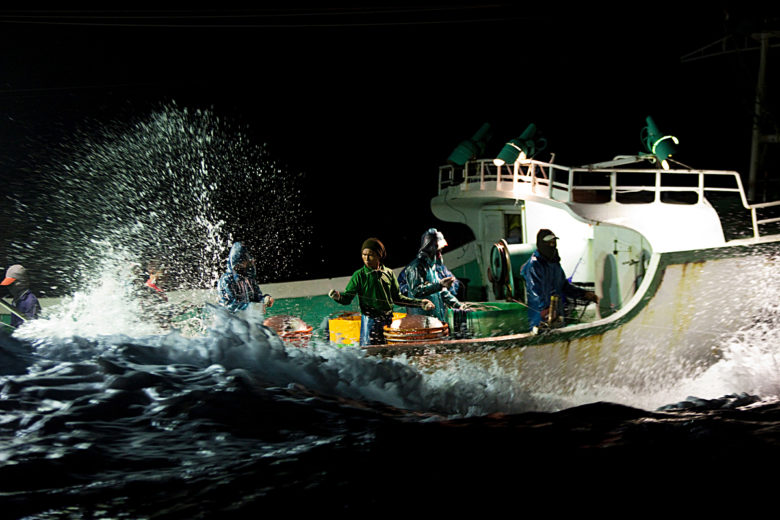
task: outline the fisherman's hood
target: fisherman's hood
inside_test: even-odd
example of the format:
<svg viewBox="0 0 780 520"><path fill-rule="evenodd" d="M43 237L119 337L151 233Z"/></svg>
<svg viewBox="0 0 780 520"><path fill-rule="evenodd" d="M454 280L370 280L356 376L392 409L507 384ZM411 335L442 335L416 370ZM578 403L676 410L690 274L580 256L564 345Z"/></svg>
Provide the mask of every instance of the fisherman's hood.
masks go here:
<svg viewBox="0 0 780 520"><path fill-rule="evenodd" d="M537 251L546 261L554 263L560 262L560 257L556 245L558 238L550 229L541 229L537 234L537 243L536 241Z"/></svg>
<svg viewBox="0 0 780 520"><path fill-rule="evenodd" d="M442 233L435 228L430 228L422 235L420 248L418 254L426 256L430 259L434 259L440 252L443 248L447 246L447 242Z"/></svg>
<svg viewBox="0 0 780 520"><path fill-rule="evenodd" d="M228 259L228 271L235 274L235 266L244 260L249 260L250 263L245 274L252 277L256 276L255 270L254 259L249 252L243 245L241 242L235 242L231 248Z"/></svg>

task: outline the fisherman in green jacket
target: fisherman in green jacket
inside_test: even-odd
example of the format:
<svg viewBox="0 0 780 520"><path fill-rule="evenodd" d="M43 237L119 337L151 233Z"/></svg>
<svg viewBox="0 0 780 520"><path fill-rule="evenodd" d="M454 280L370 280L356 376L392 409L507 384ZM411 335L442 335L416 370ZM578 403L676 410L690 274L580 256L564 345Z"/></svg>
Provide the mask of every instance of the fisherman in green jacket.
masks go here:
<svg viewBox="0 0 780 520"><path fill-rule="evenodd" d="M387 254L382 242L375 238L369 238L363 243L361 250L364 266L353 274L343 294L333 289L328 294L335 301L343 305L349 305L357 295L361 312L360 346L365 346L385 343L383 327L391 325L393 318L393 306L421 307L427 310L433 309L434 305L430 300L411 298L400 294L398 281L393 271L381 263Z"/></svg>

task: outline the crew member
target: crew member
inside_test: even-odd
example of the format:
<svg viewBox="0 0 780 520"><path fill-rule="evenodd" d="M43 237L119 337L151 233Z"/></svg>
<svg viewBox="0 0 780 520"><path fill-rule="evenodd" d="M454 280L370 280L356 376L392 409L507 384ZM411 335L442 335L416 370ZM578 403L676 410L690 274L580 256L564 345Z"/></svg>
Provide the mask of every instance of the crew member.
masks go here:
<svg viewBox="0 0 780 520"><path fill-rule="evenodd" d="M361 312L360 346L385 344L384 327L392 325L394 304L409 307L422 307L430 311L434 306L430 300L406 297L400 293L398 281L393 271L381 263L386 256L385 248L381 241L375 238L369 238L362 243L361 252L364 266L353 273L343 293L332 289L328 295L335 301L343 305L349 305L357 295Z"/></svg>
<svg viewBox="0 0 780 520"><path fill-rule="evenodd" d="M557 238L550 229L542 229L538 232L536 243L537 249L532 256L521 268L521 274L525 280L526 287L529 323L532 330L537 331L540 326L550 326L554 327L563 325L563 320L566 298L579 298L598 303L598 297L594 292L585 290L568 282L560 263L560 258L557 248ZM555 305L551 306L551 301L554 297L557 301Z"/></svg>
<svg viewBox="0 0 780 520"><path fill-rule="evenodd" d="M26 269L21 265L17 264L9 267L6 272L5 277L0 285L7 287L13 299L12 304L20 314L24 316L28 319L35 319L39 316L41 309L38 299L31 291L29 285L29 279ZM17 315L11 314L11 326L18 327L25 321Z"/></svg>
<svg viewBox="0 0 780 520"><path fill-rule="evenodd" d="M256 280L255 260L245 248L241 242L235 242L231 248L226 272L220 278L218 286L219 290L219 302L233 312L246 309L252 302L262 302L268 307L273 306L274 300L270 295L263 294Z"/></svg>
<svg viewBox="0 0 780 520"><path fill-rule="evenodd" d="M459 309L463 306L451 290L457 281L456 279L443 264L442 251L447 244L442 233L435 228L429 228L421 238L421 244L417 257L405 267L400 276L404 279L402 290L404 294L414 298L429 298L434 305L434 309L429 311L422 310L418 307L411 307L406 310L410 314L424 314L437 317L443 323L448 323L447 314L447 308Z"/></svg>

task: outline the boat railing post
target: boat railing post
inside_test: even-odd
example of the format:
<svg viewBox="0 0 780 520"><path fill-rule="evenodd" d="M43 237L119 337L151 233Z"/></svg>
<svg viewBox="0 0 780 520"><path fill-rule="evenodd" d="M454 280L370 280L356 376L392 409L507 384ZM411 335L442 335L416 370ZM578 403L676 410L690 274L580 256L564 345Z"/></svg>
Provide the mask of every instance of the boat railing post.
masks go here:
<svg viewBox="0 0 780 520"><path fill-rule="evenodd" d="M617 178L616 176L616 172L612 171L611 173L610 171L610 201L612 202L616 202L616 182Z"/></svg>
<svg viewBox="0 0 780 520"><path fill-rule="evenodd" d="M758 239L760 235L759 234L756 209L755 207L751 207L751 213L754 236L754 239Z"/></svg>
<svg viewBox="0 0 780 520"><path fill-rule="evenodd" d="M550 177L548 183L548 197L552 200L554 200L554 195L553 188L555 176L554 171L550 171Z"/></svg>
<svg viewBox="0 0 780 520"><path fill-rule="evenodd" d="M657 170L655 177L655 187L654 202L656 203L660 202L661 198L662 185L661 180L661 170Z"/></svg>
<svg viewBox="0 0 780 520"><path fill-rule="evenodd" d="M699 204L703 204L705 197L704 175L703 171L698 173L699 177L699 185L698 190L699 200Z"/></svg>
<svg viewBox="0 0 780 520"><path fill-rule="evenodd" d="M481 161L480 166L480 190L483 191L485 190L485 163ZM499 170L500 172L500 168L499 166Z"/></svg>
<svg viewBox="0 0 780 520"><path fill-rule="evenodd" d="M573 168L568 168L568 181L567 186L568 198L567 202L573 202L574 183L573 182L574 176L574 172ZM552 178L554 174L555 168L550 168L550 177Z"/></svg>

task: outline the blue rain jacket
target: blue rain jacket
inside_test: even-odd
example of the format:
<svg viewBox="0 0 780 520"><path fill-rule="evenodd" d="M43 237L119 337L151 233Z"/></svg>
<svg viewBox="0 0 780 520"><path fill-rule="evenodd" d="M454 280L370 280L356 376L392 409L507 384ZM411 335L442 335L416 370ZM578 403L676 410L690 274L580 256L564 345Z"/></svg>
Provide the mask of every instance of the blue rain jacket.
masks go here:
<svg viewBox="0 0 780 520"><path fill-rule="evenodd" d="M558 307L558 316L565 316L565 304L566 298L580 298L584 296L585 290L572 284L567 281L563 270L559 262L548 262L537 249L527 262L521 267L521 274L525 280L527 299L529 323L532 328L539 325L541 321L541 311L550 306L551 296L554 294L559 296Z"/></svg>
<svg viewBox="0 0 780 520"><path fill-rule="evenodd" d="M461 283L455 276L442 262L440 257L437 257L435 264L436 271L440 280L444 278L452 276L455 280L448 290L456 298L460 289ZM398 276L398 280L401 292L403 294L408 296L408 282L406 278L406 272L404 268Z"/></svg>
<svg viewBox="0 0 780 520"><path fill-rule="evenodd" d="M228 260L227 270L221 277L218 284L219 294L219 302L230 310L235 311L246 309L250 302L262 302L265 296L262 292L256 280L256 270L253 258L240 242L235 242L231 248ZM243 274L236 271L235 267L243 260L250 260L249 265Z"/></svg>
<svg viewBox="0 0 780 520"><path fill-rule="evenodd" d="M37 298L28 288L23 293L13 300L12 304L20 313L30 319L36 319L41 311L41 307ZM18 327L24 323L22 319L12 314L11 317L11 326Z"/></svg>

